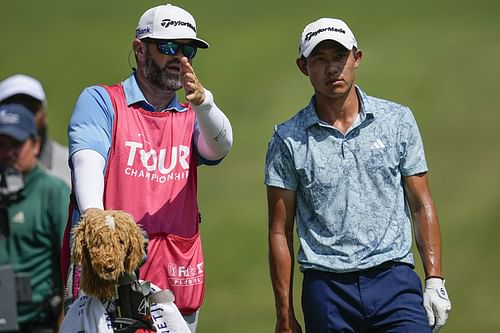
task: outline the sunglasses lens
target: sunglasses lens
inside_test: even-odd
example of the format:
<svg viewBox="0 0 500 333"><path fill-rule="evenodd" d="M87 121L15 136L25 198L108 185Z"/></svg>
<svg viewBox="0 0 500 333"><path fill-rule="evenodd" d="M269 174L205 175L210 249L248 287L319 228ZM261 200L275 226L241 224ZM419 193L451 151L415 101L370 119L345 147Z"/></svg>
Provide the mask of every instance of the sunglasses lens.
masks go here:
<svg viewBox="0 0 500 333"><path fill-rule="evenodd" d="M175 43L169 42L159 42L157 43L158 51L164 54L172 56L176 54L179 47L179 45Z"/></svg>
<svg viewBox="0 0 500 333"><path fill-rule="evenodd" d="M196 54L197 49L195 46L189 45L183 45L182 48L182 52L187 58L192 59Z"/></svg>
<svg viewBox="0 0 500 333"><path fill-rule="evenodd" d="M173 42L167 41L169 42L158 42L157 45L158 51L164 54L172 56L176 54L180 47L181 51L184 55L185 56L190 59L194 58L195 55L198 49L194 46L185 44L180 44Z"/></svg>

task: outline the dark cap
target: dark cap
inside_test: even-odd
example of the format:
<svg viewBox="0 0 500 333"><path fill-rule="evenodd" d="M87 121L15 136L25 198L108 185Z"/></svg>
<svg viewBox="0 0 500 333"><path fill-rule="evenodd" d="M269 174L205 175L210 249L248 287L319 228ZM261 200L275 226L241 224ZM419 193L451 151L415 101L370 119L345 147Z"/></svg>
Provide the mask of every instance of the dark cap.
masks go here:
<svg viewBox="0 0 500 333"><path fill-rule="evenodd" d="M36 128L34 114L21 104L8 104L0 106L0 134L9 136L20 142L27 140L28 138L36 135Z"/></svg>

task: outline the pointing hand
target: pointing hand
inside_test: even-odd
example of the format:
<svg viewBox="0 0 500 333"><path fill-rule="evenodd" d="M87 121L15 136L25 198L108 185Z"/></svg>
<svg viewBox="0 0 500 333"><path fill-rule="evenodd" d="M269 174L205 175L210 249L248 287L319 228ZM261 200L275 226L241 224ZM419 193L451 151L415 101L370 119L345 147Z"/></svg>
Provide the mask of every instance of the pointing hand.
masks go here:
<svg viewBox="0 0 500 333"><path fill-rule="evenodd" d="M198 79L194 72L193 68L186 57L182 57L180 63L180 70L181 80L185 93L186 100L193 105L197 106L203 103L205 99L205 90Z"/></svg>

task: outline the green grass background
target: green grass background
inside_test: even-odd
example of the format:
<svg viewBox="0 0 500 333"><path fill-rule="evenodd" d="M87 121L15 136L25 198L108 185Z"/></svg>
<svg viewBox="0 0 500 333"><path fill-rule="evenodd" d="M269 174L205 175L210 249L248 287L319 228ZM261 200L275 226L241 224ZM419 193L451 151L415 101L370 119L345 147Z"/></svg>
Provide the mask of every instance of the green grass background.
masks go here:
<svg viewBox="0 0 500 333"><path fill-rule="evenodd" d="M215 93L216 101L233 122L234 144L231 154L216 168L201 167L199 174L199 197L204 220L202 226L206 256L207 280L206 298L201 314L199 332L256 333L274 331L274 303L267 265L267 213L263 175L265 152L274 124L285 120L306 104L312 92L307 78L301 75L295 66L299 36L304 26L316 18L328 16L344 18L354 31L364 55L357 82L369 94L397 101L412 107L424 138L430 171L431 188L437 205L443 232L444 269L453 309L444 332L500 332L500 264L499 260L500 146L499 122L500 88L499 2L484 0L401 1L391 0L369 1L204 1L185 0L174 3L191 11L197 19L199 35L211 43L209 50L201 50L195 60L195 69L203 84ZM161 3L154 1L69 1L1 0L0 21L0 78L20 72L35 76L43 82L47 93L51 136L66 143L66 125L77 97L84 87L96 83L112 83L122 80L131 72L127 59L138 18L146 9ZM301 276L297 272L296 283L300 287ZM295 300L299 309L299 292Z"/></svg>

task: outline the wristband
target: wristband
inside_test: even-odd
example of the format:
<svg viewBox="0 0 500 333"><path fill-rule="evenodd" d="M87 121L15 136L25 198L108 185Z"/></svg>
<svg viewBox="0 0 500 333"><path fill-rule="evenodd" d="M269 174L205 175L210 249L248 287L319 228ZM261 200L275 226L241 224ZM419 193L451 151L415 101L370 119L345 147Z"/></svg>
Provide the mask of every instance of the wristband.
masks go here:
<svg viewBox="0 0 500 333"><path fill-rule="evenodd" d="M445 280L444 277L435 275L432 275L425 278L426 281L432 278L439 278L437 279Z"/></svg>

